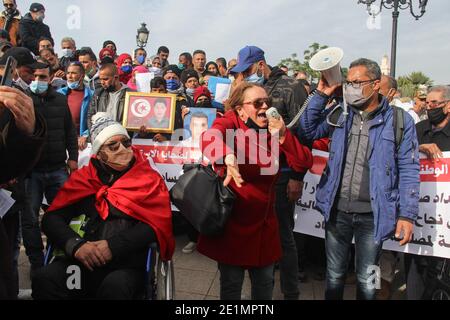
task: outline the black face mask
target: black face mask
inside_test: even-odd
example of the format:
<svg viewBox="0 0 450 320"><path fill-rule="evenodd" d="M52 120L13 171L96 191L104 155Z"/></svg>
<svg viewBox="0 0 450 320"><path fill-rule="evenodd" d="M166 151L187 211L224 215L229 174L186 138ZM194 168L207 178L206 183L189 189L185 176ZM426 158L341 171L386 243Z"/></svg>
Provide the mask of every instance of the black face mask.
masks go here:
<svg viewBox="0 0 450 320"><path fill-rule="evenodd" d="M101 65L112 64L114 64L114 59L111 57L108 56L104 57L101 61Z"/></svg>
<svg viewBox="0 0 450 320"><path fill-rule="evenodd" d="M447 116L444 112L444 107L440 108L437 108L429 110L427 110L428 118L432 125L435 126L436 126L443 122L447 117Z"/></svg>
<svg viewBox="0 0 450 320"><path fill-rule="evenodd" d="M203 102L198 102L195 106L195 107L200 108L212 108L211 103L208 101L201 101Z"/></svg>
<svg viewBox="0 0 450 320"><path fill-rule="evenodd" d="M107 92L112 93L116 91L115 86L116 85L111 85L105 89Z"/></svg>
<svg viewBox="0 0 450 320"><path fill-rule="evenodd" d="M250 127L248 128L253 129L258 132L259 130L263 130L268 128L264 128L259 126L250 118L249 117L246 123L245 123L247 127Z"/></svg>

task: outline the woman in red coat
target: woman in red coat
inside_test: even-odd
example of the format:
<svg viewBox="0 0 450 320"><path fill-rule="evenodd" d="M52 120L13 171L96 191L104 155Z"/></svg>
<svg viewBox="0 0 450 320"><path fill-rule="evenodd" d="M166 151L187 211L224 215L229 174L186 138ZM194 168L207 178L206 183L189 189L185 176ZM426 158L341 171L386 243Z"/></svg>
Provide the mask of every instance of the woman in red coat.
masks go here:
<svg viewBox="0 0 450 320"><path fill-rule="evenodd" d="M212 128L202 136L202 147L205 157L211 160L216 170L226 169L227 175L224 184L229 186L237 196L232 214L227 224L223 235L216 237L199 236L198 251L218 262L221 278L221 300L240 300L245 271L249 270L252 286L252 300L272 300L274 265L280 259L282 254L277 219L274 208L275 188L279 169L277 163L278 157L276 145L279 145L279 151L284 153L291 168L298 172L306 172L312 165L312 155L309 149L301 144L286 128L282 119L267 118L266 113L271 103L265 90L259 84L243 83L236 88L228 101L227 107L228 111L223 118L217 119ZM236 136L230 140L230 131ZM264 153L272 159L270 164ZM267 170L275 166L277 170Z"/></svg>

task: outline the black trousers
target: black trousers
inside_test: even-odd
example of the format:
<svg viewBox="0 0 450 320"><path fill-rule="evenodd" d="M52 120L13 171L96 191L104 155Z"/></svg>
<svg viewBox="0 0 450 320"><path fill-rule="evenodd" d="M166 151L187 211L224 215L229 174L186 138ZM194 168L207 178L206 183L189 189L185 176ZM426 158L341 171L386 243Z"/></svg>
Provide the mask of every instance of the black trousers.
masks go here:
<svg viewBox="0 0 450 320"><path fill-rule="evenodd" d="M13 262L13 256L11 248L10 241L6 228L2 219L0 219L0 300L9 300L14 299L14 295L17 296L15 293L14 283Z"/></svg>
<svg viewBox="0 0 450 320"><path fill-rule="evenodd" d="M8 299L9 300L13 300L17 299L19 288L18 269L14 257L19 229L19 212L14 206L0 221L0 300Z"/></svg>
<svg viewBox="0 0 450 320"><path fill-rule="evenodd" d="M276 198L275 209L277 214L279 225L279 232L283 255L279 262L281 290L286 300L298 300L299 296L298 263L298 256L296 244L293 231L295 226L294 216L295 204L289 201L287 194L287 187L289 180L289 173L285 172L281 173L276 185Z"/></svg>
<svg viewBox="0 0 450 320"><path fill-rule="evenodd" d="M100 268L96 269L92 272L81 266L73 261L63 260L58 260L38 270L33 277L32 282L32 297L36 300L75 300L79 299L88 300L130 300L137 299L143 293L144 285L145 273L144 269L118 269ZM78 274L74 271L73 266L78 266L80 271L80 287L74 289L74 277Z"/></svg>

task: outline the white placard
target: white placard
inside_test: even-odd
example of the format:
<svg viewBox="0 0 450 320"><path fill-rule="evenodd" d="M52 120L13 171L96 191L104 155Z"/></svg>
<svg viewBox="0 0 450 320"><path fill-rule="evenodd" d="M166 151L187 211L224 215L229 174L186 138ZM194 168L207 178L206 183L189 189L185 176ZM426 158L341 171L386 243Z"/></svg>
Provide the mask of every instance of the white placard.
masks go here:
<svg viewBox="0 0 450 320"><path fill-rule="evenodd" d="M87 148L81 151L79 151L78 166L80 170L83 167L88 165L91 157L92 149L92 144L88 143Z"/></svg>
<svg viewBox="0 0 450 320"><path fill-rule="evenodd" d="M419 215L414 228L413 242L401 248L397 242L389 240L385 242L383 248L387 250L410 253L428 256L434 256L450 258L450 175L449 171L450 165L450 152L446 152L443 159L438 162L427 160L422 156L421 161L421 179L420 192ZM295 232L311 235L317 237L324 238L325 234L325 225L323 217L317 209L315 196L316 190L321 176L316 170L316 174L308 172L304 180L305 181L302 199L297 202L296 209L296 221ZM321 157L322 162L328 158L328 153L313 150L315 162Z"/></svg>
<svg viewBox="0 0 450 320"><path fill-rule="evenodd" d="M222 103L228 99L230 94L231 88L231 84L222 83L218 83L216 87L215 99L214 100L220 103Z"/></svg>
<svg viewBox="0 0 450 320"><path fill-rule="evenodd" d="M150 84L151 80L155 77L154 73L138 73L135 75L137 90L137 92L145 93L149 93L151 92L151 88Z"/></svg>
<svg viewBox="0 0 450 320"><path fill-rule="evenodd" d="M3 218L6 214L11 208L14 205L15 201L11 196L11 193L8 191L1 189L0 190L0 218Z"/></svg>

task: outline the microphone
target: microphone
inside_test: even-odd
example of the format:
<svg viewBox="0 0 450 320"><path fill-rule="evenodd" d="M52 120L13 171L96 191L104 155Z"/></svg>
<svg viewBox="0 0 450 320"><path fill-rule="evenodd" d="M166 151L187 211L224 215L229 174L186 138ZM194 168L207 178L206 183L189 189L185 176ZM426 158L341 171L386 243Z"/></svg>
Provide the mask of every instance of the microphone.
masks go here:
<svg viewBox="0 0 450 320"><path fill-rule="evenodd" d="M269 109L266 112L266 116L269 118L273 118L279 120L281 119L281 116L276 108L273 107Z"/></svg>

